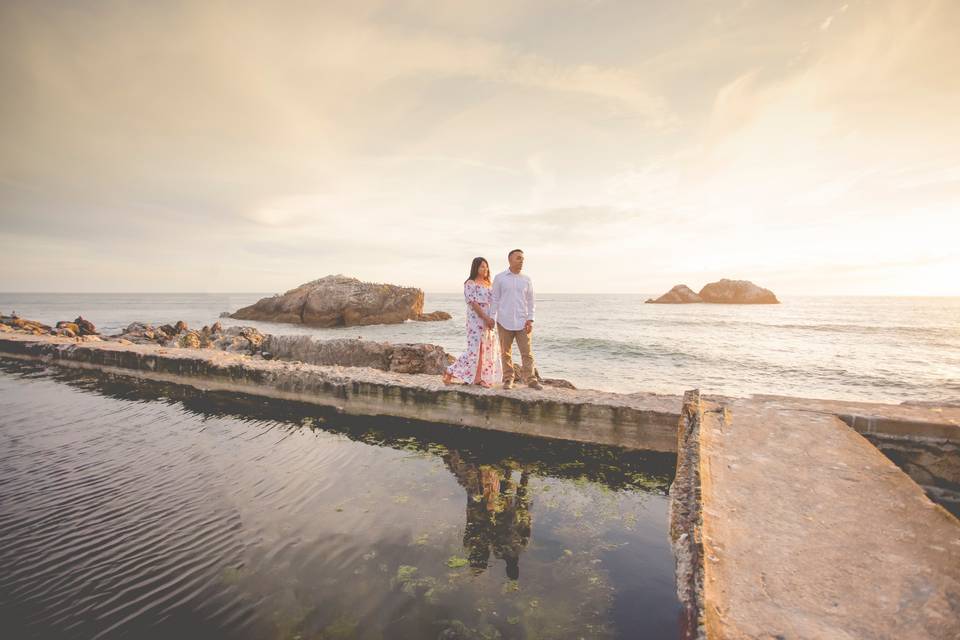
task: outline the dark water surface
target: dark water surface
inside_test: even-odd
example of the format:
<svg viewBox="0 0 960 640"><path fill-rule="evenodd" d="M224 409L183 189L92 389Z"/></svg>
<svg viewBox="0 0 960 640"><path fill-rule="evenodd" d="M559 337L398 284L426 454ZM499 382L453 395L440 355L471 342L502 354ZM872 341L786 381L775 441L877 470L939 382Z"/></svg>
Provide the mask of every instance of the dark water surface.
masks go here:
<svg viewBox="0 0 960 640"><path fill-rule="evenodd" d="M667 529L667 490L673 474L673 456L635 453L377 418L349 418L305 407L52 369L0 360L0 623L5 637L126 638L677 638L679 613Z"/></svg>

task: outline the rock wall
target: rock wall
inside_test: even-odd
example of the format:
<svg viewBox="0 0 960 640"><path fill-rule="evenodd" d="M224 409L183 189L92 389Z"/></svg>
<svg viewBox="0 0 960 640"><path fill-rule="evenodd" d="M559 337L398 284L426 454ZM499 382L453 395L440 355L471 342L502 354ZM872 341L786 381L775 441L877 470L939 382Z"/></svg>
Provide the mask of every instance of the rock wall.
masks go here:
<svg viewBox="0 0 960 640"><path fill-rule="evenodd" d="M430 344L395 344L354 339L315 340L307 335L277 335L267 334L260 348L272 357L318 365L336 365L354 367L368 367L385 371L441 375L453 359L440 347Z"/></svg>

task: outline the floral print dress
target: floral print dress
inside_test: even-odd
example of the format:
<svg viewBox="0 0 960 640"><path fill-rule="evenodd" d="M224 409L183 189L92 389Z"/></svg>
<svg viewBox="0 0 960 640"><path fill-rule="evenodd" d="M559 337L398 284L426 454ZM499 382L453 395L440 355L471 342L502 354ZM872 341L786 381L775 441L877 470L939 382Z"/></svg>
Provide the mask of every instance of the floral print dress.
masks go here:
<svg viewBox="0 0 960 640"><path fill-rule="evenodd" d="M466 321L467 341L467 348L447 370L449 374L463 382L492 385L500 380L502 374L499 353L499 343L496 328L487 329L482 319L471 306L471 302L477 302L485 313L489 314L492 295L492 289L468 280L464 286L464 295L467 307ZM477 379L478 362L481 358L479 379Z"/></svg>

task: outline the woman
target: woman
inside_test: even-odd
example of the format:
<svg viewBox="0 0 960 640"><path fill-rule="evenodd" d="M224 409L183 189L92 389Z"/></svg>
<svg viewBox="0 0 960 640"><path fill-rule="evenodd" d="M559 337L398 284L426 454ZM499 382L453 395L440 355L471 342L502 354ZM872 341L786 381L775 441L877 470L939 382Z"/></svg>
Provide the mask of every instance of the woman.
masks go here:
<svg viewBox="0 0 960 640"><path fill-rule="evenodd" d="M473 258L469 277L464 284L464 295L467 306L466 322L467 338L467 348L455 363L449 366L443 377L444 384L451 384L454 378L466 383L473 383L489 389L501 376L501 368L498 339L494 319L489 315L492 291L488 261L481 257Z"/></svg>

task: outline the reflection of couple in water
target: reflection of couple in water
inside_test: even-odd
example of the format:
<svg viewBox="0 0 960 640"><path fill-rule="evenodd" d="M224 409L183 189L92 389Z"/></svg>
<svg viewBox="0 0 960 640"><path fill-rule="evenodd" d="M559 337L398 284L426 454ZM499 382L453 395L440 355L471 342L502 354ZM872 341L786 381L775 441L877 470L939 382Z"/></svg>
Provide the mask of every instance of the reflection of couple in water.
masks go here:
<svg viewBox="0 0 960 640"><path fill-rule="evenodd" d="M464 535L464 545L467 550L470 564L475 570L482 570L488 567L491 550L495 558L504 560L506 565L506 575L513 580L519 578L519 556L527 544L531 531L531 518L527 486L529 475L527 469L521 469L519 482L514 482L512 466L506 463L494 465L480 465L463 460L458 452L453 451L444 457L444 461L467 492L466 523Z"/></svg>

